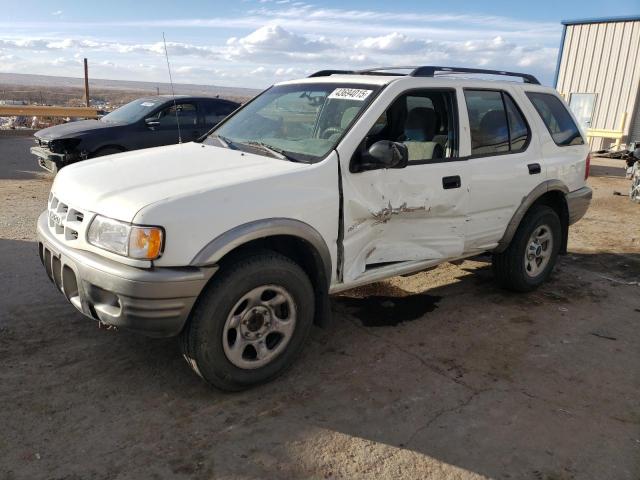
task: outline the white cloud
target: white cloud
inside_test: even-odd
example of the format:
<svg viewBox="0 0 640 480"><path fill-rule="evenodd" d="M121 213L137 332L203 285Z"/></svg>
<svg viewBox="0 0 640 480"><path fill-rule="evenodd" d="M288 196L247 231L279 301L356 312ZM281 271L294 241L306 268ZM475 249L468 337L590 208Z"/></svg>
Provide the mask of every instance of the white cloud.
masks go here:
<svg viewBox="0 0 640 480"><path fill-rule="evenodd" d="M61 16L63 12L62 10L57 10L53 12L50 14L53 16Z"/></svg>
<svg viewBox="0 0 640 480"><path fill-rule="evenodd" d="M311 53L323 51L334 46L324 38L313 39L290 32L279 25L266 25L241 38L232 37L228 39L226 43L229 48L227 53L231 56L250 56L261 53L268 52L276 52L285 54L304 53Z"/></svg>
<svg viewBox="0 0 640 480"><path fill-rule="evenodd" d="M409 39L406 35L397 32L393 32L383 36L373 37L367 37L355 43L355 48L373 51L390 52L406 52L419 50L425 46L425 42L416 40Z"/></svg>

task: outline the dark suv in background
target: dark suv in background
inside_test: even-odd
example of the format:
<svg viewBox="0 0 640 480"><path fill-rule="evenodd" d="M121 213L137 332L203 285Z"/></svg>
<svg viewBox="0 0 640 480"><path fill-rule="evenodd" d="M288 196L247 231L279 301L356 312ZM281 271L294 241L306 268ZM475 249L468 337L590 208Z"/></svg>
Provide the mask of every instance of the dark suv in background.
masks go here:
<svg viewBox="0 0 640 480"><path fill-rule="evenodd" d="M179 143L179 137L184 142L195 140L211 129L241 104L232 101L215 98L182 96L173 97L169 96L153 96L135 100L119 108L97 120L84 120L53 126L39 131L34 135L37 145L31 148L31 153L35 155L41 167L55 174L62 167L81 160L132 150Z"/></svg>

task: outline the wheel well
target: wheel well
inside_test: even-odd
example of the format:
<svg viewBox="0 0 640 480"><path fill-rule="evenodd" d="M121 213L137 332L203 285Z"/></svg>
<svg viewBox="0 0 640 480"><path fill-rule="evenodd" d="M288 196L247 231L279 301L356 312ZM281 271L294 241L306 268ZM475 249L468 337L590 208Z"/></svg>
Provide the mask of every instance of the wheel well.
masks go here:
<svg viewBox="0 0 640 480"><path fill-rule="evenodd" d="M565 254L567 253L568 232L569 222L569 214L565 194L561 191L557 190L553 190L547 192L541 196L534 202L530 208L536 205L544 205L553 209L557 214L560 219L562 227L562 237L560 253Z"/></svg>
<svg viewBox="0 0 640 480"><path fill-rule="evenodd" d="M228 252L219 262L222 269L225 264L231 263L239 258L265 249L277 252L289 258L298 264L305 272L313 285L316 303L315 308L314 323L320 326L324 326L328 323L330 315L330 309L328 293L330 278L327 278L325 266L319 252L308 242L302 238L290 235L274 235L249 241Z"/></svg>

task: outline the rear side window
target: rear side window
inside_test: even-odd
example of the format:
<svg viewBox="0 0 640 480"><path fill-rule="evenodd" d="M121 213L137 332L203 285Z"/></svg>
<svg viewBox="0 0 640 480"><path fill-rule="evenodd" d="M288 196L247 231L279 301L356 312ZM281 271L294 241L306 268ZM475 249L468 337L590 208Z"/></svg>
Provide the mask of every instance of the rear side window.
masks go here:
<svg viewBox="0 0 640 480"><path fill-rule="evenodd" d="M504 99L507 115L509 125L510 137L511 151L519 151L525 149L529 138L529 131L528 126L525 121L522 114L509 95L504 95Z"/></svg>
<svg viewBox="0 0 640 480"><path fill-rule="evenodd" d="M532 103L545 124L555 143L559 146L579 145L584 144L584 140L581 135L575 123L564 105L555 95L536 92L527 92L526 94Z"/></svg>
<svg viewBox="0 0 640 480"><path fill-rule="evenodd" d="M520 111L509 95L502 91L484 90L465 90L465 98L467 106L471 131L471 154L484 156L505 153L514 153L524 150L528 144L530 136L529 128Z"/></svg>
<svg viewBox="0 0 640 480"><path fill-rule="evenodd" d="M205 123L212 126L218 123L237 108L235 104L223 101L208 101L202 103Z"/></svg>

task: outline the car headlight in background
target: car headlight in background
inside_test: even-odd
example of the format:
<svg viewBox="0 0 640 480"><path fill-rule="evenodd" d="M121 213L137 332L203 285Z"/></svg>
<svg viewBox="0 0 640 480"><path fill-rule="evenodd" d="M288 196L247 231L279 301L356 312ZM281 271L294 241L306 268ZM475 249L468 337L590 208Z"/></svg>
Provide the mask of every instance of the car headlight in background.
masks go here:
<svg viewBox="0 0 640 480"><path fill-rule="evenodd" d="M94 246L125 256L138 259L154 260L161 255L164 237L162 228L156 227L134 225L105 217L96 214L88 230L87 241Z"/></svg>
<svg viewBox="0 0 640 480"><path fill-rule="evenodd" d="M77 147L80 143L82 139L76 138L70 138L68 139L56 139L49 142L49 148L53 153L57 153L61 154L66 153L72 153Z"/></svg>

